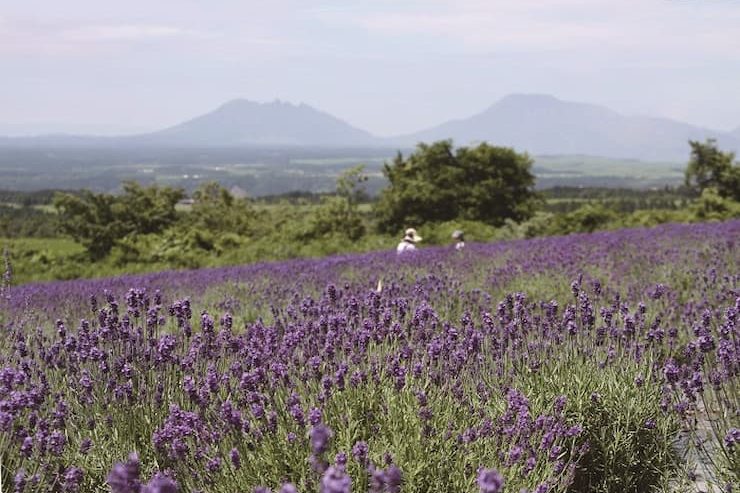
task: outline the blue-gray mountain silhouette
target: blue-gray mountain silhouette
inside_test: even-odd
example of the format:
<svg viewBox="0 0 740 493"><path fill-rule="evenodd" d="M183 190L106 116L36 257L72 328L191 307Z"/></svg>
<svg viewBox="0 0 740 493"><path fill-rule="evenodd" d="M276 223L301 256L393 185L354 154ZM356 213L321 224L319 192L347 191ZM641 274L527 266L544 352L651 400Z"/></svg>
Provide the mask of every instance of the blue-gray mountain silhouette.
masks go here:
<svg viewBox="0 0 740 493"><path fill-rule="evenodd" d="M335 117L304 104L296 105L284 102L259 103L241 99L237 99L226 103L213 111L175 126L141 137L146 140L174 145L230 146L251 145L351 146L374 145L377 140L366 131L358 129Z"/></svg>
<svg viewBox="0 0 740 493"><path fill-rule="evenodd" d="M427 142L440 139L451 138L460 145L483 141L498 145L510 146L536 155L555 154L565 155L580 154L620 158L634 158L648 160L686 160L688 153L688 139L701 140L710 137L717 138L720 145L735 150L740 147L740 137L724 132L703 128L664 118L622 115L605 107L597 105L564 101L548 95L522 95L506 96L482 112L465 119L451 121L414 134L395 139L399 143Z"/></svg>
<svg viewBox="0 0 740 493"><path fill-rule="evenodd" d="M688 156L688 140L717 139L721 148L740 152L740 128L732 132L724 132L700 127L668 119L643 116L626 116L602 106L561 100L549 95L517 95L506 96L482 112L465 119L450 121L417 133L391 138L380 138L305 104L293 104L281 102L259 103L241 99L231 101L206 114L157 132L121 137L97 137L58 135L26 138L0 138L0 146L134 147L139 146L188 147L289 146L308 146L332 148L357 147L410 148L417 143L452 138L458 146L482 141L510 147L536 155L583 155L650 160L685 161Z"/></svg>

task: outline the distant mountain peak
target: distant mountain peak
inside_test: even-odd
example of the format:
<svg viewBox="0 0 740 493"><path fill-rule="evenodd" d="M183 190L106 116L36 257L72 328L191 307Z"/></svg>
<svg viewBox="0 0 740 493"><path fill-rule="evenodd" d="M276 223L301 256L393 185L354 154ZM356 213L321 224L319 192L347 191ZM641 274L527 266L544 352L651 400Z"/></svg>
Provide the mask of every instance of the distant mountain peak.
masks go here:
<svg viewBox="0 0 740 493"><path fill-rule="evenodd" d="M594 104L564 100L549 94L537 93L514 93L503 97L489 107L489 110L493 110L506 108L514 111L521 110L532 111L530 110L548 111L558 109L568 111L587 110L605 112L616 114L614 111L604 106Z"/></svg>
<svg viewBox="0 0 740 493"><path fill-rule="evenodd" d="M709 137L717 138L722 149L740 152L740 127L730 132L722 132L663 118L623 115L604 106L564 100L550 94L536 93L513 93L502 98L484 110L469 117L450 121L414 134L385 139L378 138L334 116L302 102L294 103L278 99L262 102L239 98L227 101L213 110L184 122L157 132L124 137L96 138L85 136L60 136L10 139L0 137L2 147L19 145L26 146L55 145L86 147L123 145L128 146L197 147L300 146L336 148L390 146L410 147L419 142L429 142L442 139L453 139L458 146L482 141L509 147L535 155L583 155L650 160L684 162L688 154L688 140L702 140Z"/></svg>
<svg viewBox="0 0 740 493"><path fill-rule="evenodd" d="M485 110L467 118L453 120L397 140L406 144L452 138L459 146L484 141L539 155L572 155L577 154L621 158L631 158L651 160L684 160L688 152L687 140L717 137L721 144L733 149L740 147L740 135L720 132L662 118L630 116L625 116L607 107L588 103L566 101L548 94L528 94L516 93L503 97Z"/></svg>
<svg viewBox="0 0 740 493"><path fill-rule="evenodd" d="M498 102L525 102L546 103L563 102L562 100L550 94L542 93L512 93L501 98Z"/></svg>
<svg viewBox="0 0 740 493"><path fill-rule="evenodd" d="M234 99L226 102L214 110L182 123L153 134L142 136L146 140L166 140L169 145L241 146L258 145L297 145L342 147L351 146L376 145L376 139L371 135L331 115L318 110L304 103L295 104L277 99L269 102L257 102L245 99Z"/></svg>

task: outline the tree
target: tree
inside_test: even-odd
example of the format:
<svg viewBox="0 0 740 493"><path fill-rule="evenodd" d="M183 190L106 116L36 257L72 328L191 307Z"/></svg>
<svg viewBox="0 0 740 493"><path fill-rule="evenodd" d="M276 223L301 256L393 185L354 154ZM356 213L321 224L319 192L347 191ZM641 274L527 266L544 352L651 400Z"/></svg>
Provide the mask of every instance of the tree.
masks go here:
<svg viewBox="0 0 740 493"><path fill-rule="evenodd" d="M239 235L248 235L255 219L255 213L248 200L235 198L231 193L216 182L209 182L200 186L193 194L194 204L186 219L190 227L205 230L211 233L231 233Z"/></svg>
<svg viewBox="0 0 740 493"><path fill-rule="evenodd" d="M517 221L528 219L534 213L537 196L534 190L535 178L531 172L532 160L527 154L518 153L510 148L492 146L486 143L473 147L460 147L454 151L451 139L428 144L419 144L414 152L406 158L399 152L391 164L385 163L384 173L390 184L382 192L375 209L378 220L378 227L381 231L394 233L409 225L417 225L427 222L460 219L480 221L495 226L501 226L507 218Z"/></svg>
<svg viewBox="0 0 740 493"><path fill-rule="evenodd" d="M115 216L113 209L116 197L105 194L96 194L87 190L78 195L63 193L58 194L53 201L58 213L59 228L61 232L70 236L76 241L84 246L93 259L99 259L108 254L116 241L124 236L124 230L121 223Z"/></svg>
<svg viewBox="0 0 740 493"><path fill-rule="evenodd" d="M122 223L127 235L132 232L139 234L157 233L162 231L177 220L176 204L184 197L184 190L157 186L142 187L138 182L128 181L123 183L123 194L119 195L113 206L113 213Z"/></svg>
<svg viewBox="0 0 740 493"><path fill-rule="evenodd" d="M365 227L359 209L359 203L366 195L362 184L367 181L367 177L364 173L364 166L358 165L343 172L337 180L336 185L336 195L325 197L313 215L308 236L317 237L337 233L342 235L351 240L357 240L365 234Z"/></svg>
<svg viewBox="0 0 740 493"><path fill-rule="evenodd" d="M685 182L697 195L701 195L704 190L710 187L715 188L721 197L740 201L740 164L734 162L735 154L731 152L723 152L719 150L714 139L708 139L704 143L697 141L689 141L691 148L691 156L685 172Z"/></svg>
<svg viewBox="0 0 740 493"><path fill-rule="evenodd" d="M125 182L123 188L123 194L119 196L84 191L77 195L59 192L54 199L54 204L58 212L59 227L62 232L69 235L85 247L92 258L99 259L107 255L117 241L131 234L159 233L177 220L175 205L184 195L182 190L155 186L143 187L133 182Z"/></svg>

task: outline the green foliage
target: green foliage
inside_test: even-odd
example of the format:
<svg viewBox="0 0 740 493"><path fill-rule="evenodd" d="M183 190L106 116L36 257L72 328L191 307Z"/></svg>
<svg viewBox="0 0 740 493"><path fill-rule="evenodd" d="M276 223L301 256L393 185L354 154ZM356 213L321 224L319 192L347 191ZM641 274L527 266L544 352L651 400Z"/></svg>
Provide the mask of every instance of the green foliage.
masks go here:
<svg viewBox="0 0 740 493"><path fill-rule="evenodd" d="M616 214L602 205L598 204L588 204L571 213L559 216L555 220L553 226L559 233L567 234L577 232L592 232L602 228L616 218Z"/></svg>
<svg viewBox="0 0 740 493"><path fill-rule="evenodd" d="M116 220L113 208L115 197L104 194L96 194L85 190L79 197L68 194L58 194L53 203L59 212L60 231L70 236L76 241L83 245L93 259L99 259L108 254L116 241L125 235L120 222Z"/></svg>
<svg viewBox="0 0 740 493"><path fill-rule="evenodd" d="M497 229L489 224L483 222L470 220L454 220L438 223L425 224L421 232L424 239L423 243L429 245L452 245L455 241L451 236L454 231L459 230L464 232L466 242L487 242L496 234Z"/></svg>
<svg viewBox="0 0 740 493"><path fill-rule="evenodd" d="M472 148L463 147L453 150L452 141L447 140L428 144L419 144L415 152L405 158L399 153L392 163L384 165L384 173L390 184L382 193L375 209L379 229L384 232L397 232L407 226L458 219L481 221L493 225L500 225L508 218L519 221L532 216L535 207L534 177L531 172L532 160L525 154L520 154L509 148L497 147L484 143Z"/></svg>
<svg viewBox="0 0 740 493"><path fill-rule="evenodd" d="M685 172L686 185L691 187L699 194L709 187L714 188L721 197L740 201L740 164L734 162L735 154L730 152L724 152L718 149L714 139L709 139L705 142L689 141L691 148L691 157Z"/></svg>
<svg viewBox="0 0 740 493"><path fill-rule="evenodd" d="M588 445L588 450L580 461L573 485L568 490L573 493L601 492L605 493L648 492L664 486L671 475L665 473L680 470L680 459L673 446L679 431L679 423L674 415L659 412L662 395L660 387L653 382L637 384L636 380L651 374L650 362L635 363L629 354L612 355L611 359L621 362L619 367L611 365L598 368L594 360L609 358L604 350L593 357L573 353L566 358L543 367L541 371L528 375L526 390L548 399L563 395L567 397L568 413L573 421L583 424L584 438Z"/></svg>
<svg viewBox="0 0 740 493"><path fill-rule="evenodd" d="M117 197L112 208L116 220L122 223L122 229L128 234L147 234L160 232L170 225L174 223L177 218L175 206L184 196L183 190L156 186L143 187L135 182L123 182L123 193Z"/></svg>
<svg viewBox="0 0 740 493"><path fill-rule="evenodd" d="M183 191L164 187L143 187L133 182L125 182L123 195L117 196L84 191L77 195L60 193L55 196L54 205L58 212L60 230L82 244L93 259L100 259L107 255L118 241L130 234L139 234L158 233L176 220L175 204L183 197Z"/></svg>
<svg viewBox="0 0 740 493"><path fill-rule="evenodd" d="M250 233L255 214L248 200L233 197L230 192L215 182L210 182L200 186L193 194L194 203L189 213L183 218L186 229L194 228L215 233L227 232L245 236Z"/></svg>
<svg viewBox="0 0 740 493"><path fill-rule="evenodd" d="M365 226L359 210L359 201L365 197L361 184L367 181L363 166L358 166L349 169L338 178L336 188L336 195L323 197L320 206L316 210L311 220L311 226L304 237L311 238L325 237L332 234L344 236L351 240L359 240L365 233Z"/></svg>
<svg viewBox="0 0 740 493"><path fill-rule="evenodd" d="M57 226L57 216L30 206L9 206L0 204L0 237L12 238L31 237L52 237L58 235Z"/></svg>
<svg viewBox="0 0 740 493"><path fill-rule="evenodd" d="M703 188L700 198L689 208L696 218L701 221L714 220L723 220L733 218L740 217L740 202L723 197L721 193L713 187Z"/></svg>
<svg viewBox="0 0 740 493"><path fill-rule="evenodd" d="M84 250L78 243L66 238L11 238L7 239L0 239L0 251L7 250L13 270L12 280L14 284L24 283L36 280L67 279L72 279L80 277L89 277L95 274L93 269L86 269L90 264L89 260L84 258ZM100 268L96 264L92 268Z"/></svg>

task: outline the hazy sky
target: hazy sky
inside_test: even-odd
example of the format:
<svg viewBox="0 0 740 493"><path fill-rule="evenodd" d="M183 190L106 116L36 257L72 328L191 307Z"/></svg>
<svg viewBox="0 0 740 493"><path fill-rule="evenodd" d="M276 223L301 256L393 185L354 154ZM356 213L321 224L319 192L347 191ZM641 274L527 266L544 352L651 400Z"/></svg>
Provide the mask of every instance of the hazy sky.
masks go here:
<svg viewBox="0 0 740 493"><path fill-rule="evenodd" d="M604 104L625 114L649 114L670 117L720 129L740 127L740 0L348 0L326 1L294 0L128 0L119 2L95 0L0 0L0 124L16 124L19 129L58 127L62 130L111 132L158 128L182 121L237 97L260 101L277 99L307 103L379 135L409 132L478 112L509 93L548 93L564 99Z"/></svg>

